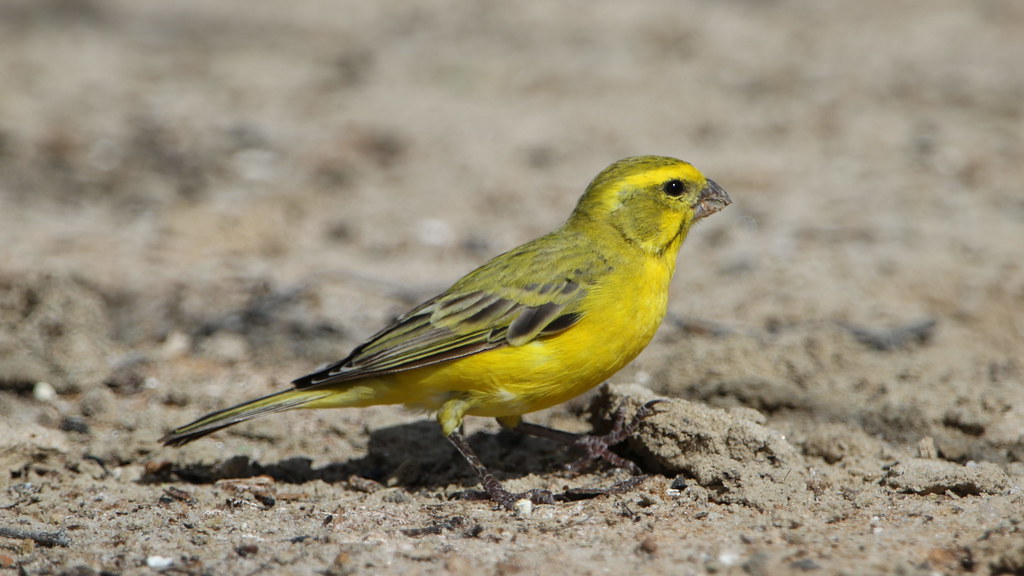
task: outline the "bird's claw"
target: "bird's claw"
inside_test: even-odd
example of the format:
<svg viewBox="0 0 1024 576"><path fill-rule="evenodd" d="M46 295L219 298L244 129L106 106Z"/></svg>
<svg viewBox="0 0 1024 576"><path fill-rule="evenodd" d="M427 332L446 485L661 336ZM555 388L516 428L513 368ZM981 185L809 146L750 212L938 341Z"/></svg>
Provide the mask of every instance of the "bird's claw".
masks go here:
<svg viewBox="0 0 1024 576"><path fill-rule="evenodd" d="M534 504L554 504L556 500L551 491L544 489L532 489L527 491L518 493L512 493L506 492L500 499L494 498L497 503L507 510L515 510L517 502L521 500L528 500Z"/></svg>
<svg viewBox="0 0 1024 576"><path fill-rule="evenodd" d="M595 498L604 495L619 494L631 491L647 480L649 476L645 474L638 474L630 477L607 488L572 488L554 496L555 500L566 502L576 501Z"/></svg>
<svg viewBox="0 0 1024 576"><path fill-rule="evenodd" d="M533 489L517 493L507 491L501 488L488 491L474 490L461 491L455 494L450 498L460 500L491 500L506 510L515 511L517 502L521 500L528 500L536 505L543 504L555 504L558 499L551 491L543 489Z"/></svg>
<svg viewBox="0 0 1024 576"><path fill-rule="evenodd" d="M585 451L585 456L566 467L573 472L580 472L595 461L601 459L617 467L626 469L635 476L642 474L641 470L637 464L614 453L610 448L620 443L633 434L640 422L656 412L655 406L666 400L662 399L655 399L644 404L633 416L628 422L626 418L626 407L621 405L614 415L612 429L608 434L580 436L573 444L581 448Z"/></svg>

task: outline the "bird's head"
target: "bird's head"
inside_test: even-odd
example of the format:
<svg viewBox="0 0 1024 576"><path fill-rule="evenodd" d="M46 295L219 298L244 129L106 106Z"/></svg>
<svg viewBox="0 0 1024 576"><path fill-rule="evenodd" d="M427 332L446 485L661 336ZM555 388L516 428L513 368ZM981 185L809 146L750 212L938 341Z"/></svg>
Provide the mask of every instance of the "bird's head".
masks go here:
<svg viewBox="0 0 1024 576"><path fill-rule="evenodd" d="M610 165L594 178L581 198L570 220L570 225L610 227L621 235L624 240L650 253L663 254L671 250L673 256L693 223L724 208L731 203L728 194L689 163L669 157L653 156L637 156L623 159Z"/></svg>

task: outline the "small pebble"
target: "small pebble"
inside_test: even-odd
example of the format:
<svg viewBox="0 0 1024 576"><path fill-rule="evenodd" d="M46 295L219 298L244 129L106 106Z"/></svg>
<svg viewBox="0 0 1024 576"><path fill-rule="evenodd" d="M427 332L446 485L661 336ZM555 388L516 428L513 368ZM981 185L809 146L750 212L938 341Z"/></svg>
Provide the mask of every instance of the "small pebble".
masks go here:
<svg viewBox="0 0 1024 576"><path fill-rule="evenodd" d="M654 555L658 552L659 548L657 540L652 536L648 536L642 540L639 545L639 549L643 552L650 555Z"/></svg>
<svg viewBox="0 0 1024 576"><path fill-rule="evenodd" d="M154 569L165 569L170 567L173 563L173 559L168 557L158 556L149 556L146 560L147 566Z"/></svg>
<svg viewBox="0 0 1024 576"><path fill-rule="evenodd" d="M741 555L738 553L730 551L721 553L717 559L721 564L728 567L738 565L742 559Z"/></svg>
<svg viewBox="0 0 1024 576"><path fill-rule="evenodd" d="M57 397L57 393L54 387L49 382L37 382L33 388L33 396L37 401L49 403Z"/></svg>
<svg viewBox="0 0 1024 576"><path fill-rule="evenodd" d="M533 508L533 504L531 500L525 498L516 501L514 505L514 513L517 518L526 518L532 515Z"/></svg>
<svg viewBox="0 0 1024 576"><path fill-rule="evenodd" d="M934 439L929 436L920 439L917 446L919 458L928 459L934 459L938 458L938 451Z"/></svg>

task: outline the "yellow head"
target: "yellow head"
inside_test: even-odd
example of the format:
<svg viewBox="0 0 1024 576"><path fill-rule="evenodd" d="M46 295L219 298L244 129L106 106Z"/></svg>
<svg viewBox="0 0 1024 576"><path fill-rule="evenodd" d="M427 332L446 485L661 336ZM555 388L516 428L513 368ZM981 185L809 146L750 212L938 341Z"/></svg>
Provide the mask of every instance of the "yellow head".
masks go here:
<svg viewBox="0 0 1024 576"><path fill-rule="evenodd" d="M612 227L627 243L635 245L648 253L661 254L678 249L692 224L696 221L720 210L732 202L725 191L687 162L668 157L652 156L639 156L626 158L612 164L595 177L577 204L566 226L584 226L591 230L595 227Z"/></svg>

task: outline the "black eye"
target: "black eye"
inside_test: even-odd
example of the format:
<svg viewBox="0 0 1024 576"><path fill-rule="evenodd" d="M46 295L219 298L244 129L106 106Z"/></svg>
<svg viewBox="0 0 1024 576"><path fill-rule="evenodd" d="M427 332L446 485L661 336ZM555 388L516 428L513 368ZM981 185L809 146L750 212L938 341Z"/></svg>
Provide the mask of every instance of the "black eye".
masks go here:
<svg viewBox="0 0 1024 576"><path fill-rule="evenodd" d="M663 185L663 190L665 194L671 197L680 197L685 191L685 187L682 181L675 179L667 181Z"/></svg>

